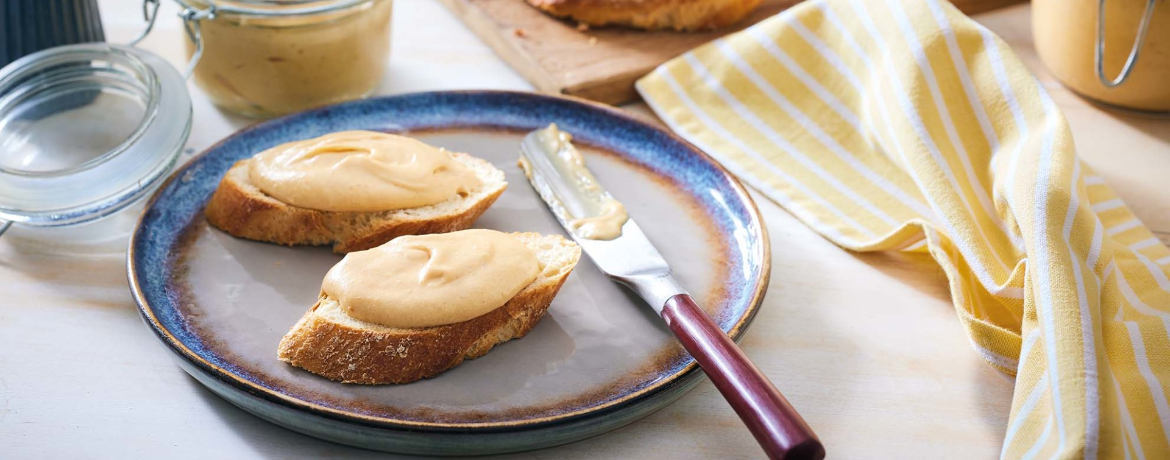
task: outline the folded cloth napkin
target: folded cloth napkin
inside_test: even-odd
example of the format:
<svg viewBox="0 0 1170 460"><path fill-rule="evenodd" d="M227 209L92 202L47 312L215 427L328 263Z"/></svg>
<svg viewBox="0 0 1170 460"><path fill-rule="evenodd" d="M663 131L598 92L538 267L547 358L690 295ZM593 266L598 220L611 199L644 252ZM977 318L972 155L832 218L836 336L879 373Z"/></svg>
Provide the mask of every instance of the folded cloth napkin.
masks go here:
<svg viewBox="0 0 1170 460"><path fill-rule="evenodd" d="M801 4L743 31L703 46L666 63L637 83L640 94L670 127L833 242L852 251L927 251L945 270L956 311L976 352L993 367L1015 378L1015 392L1002 453L1003 458L1170 458L1170 405L1166 402L1170 375L1170 252L1075 154L1070 128L1055 104L1004 42L942 0L815 0Z"/></svg>

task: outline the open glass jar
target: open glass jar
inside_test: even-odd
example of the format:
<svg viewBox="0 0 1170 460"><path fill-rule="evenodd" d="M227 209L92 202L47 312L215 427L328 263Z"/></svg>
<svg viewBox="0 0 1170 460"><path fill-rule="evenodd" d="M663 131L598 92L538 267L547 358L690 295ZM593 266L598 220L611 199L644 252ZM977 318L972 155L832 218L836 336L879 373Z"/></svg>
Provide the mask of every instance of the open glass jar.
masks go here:
<svg viewBox="0 0 1170 460"><path fill-rule="evenodd" d="M60 235L49 228L76 228L79 224L103 221L113 215L129 214L118 231L89 232L95 236L112 240L121 247L137 212L131 208L164 180L187 141L191 125L191 105L184 81L176 69L156 55L132 47L101 43L60 46L24 56L0 70L0 223L5 227L14 222L32 239L61 240Z"/></svg>
<svg viewBox="0 0 1170 460"><path fill-rule="evenodd" d="M392 0L177 0L185 9L189 38L187 42L188 56L196 61L192 76L215 104L226 110L253 117L269 117L336 102L364 97L372 93L382 79L388 59Z"/></svg>

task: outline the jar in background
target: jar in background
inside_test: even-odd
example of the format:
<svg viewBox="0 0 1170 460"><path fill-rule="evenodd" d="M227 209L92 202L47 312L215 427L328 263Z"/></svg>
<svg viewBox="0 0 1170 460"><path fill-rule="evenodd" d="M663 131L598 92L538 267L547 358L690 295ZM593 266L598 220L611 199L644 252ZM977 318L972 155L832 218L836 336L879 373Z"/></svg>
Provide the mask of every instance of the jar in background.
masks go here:
<svg viewBox="0 0 1170 460"><path fill-rule="evenodd" d="M252 117L269 117L336 102L361 98L370 95L381 81L389 56L392 0L177 0L189 11L214 12L193 24L194 35L202 40L202 52L194 68L192 77L216 105L229 111ZM194 57L200 44L187 39L188 57Z"/></svg>
<svg viewBox="0 0 1170 460"><path fill-rule="evenodd" d="M1111 105L1140 111L1170 113L1170 0L1032 0L1033 34L1036 48L1046 67L1065 85L1082 96Z"/></svg>

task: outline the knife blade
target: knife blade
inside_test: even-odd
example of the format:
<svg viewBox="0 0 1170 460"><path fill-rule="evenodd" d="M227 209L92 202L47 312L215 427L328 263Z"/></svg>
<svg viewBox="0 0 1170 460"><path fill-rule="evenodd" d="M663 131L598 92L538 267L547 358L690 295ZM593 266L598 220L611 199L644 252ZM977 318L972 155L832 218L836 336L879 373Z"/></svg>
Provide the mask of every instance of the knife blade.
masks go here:
<svg viewBox="0 0 1170 460"><path fill-rule="evenodd" d="M684 347L696 360L772 459L822 459L825 450L813 431L767 378L697 304L674 278L669 265L637 224L585 166L583 158L571 142L571 136L553 125L530 133L521 142L519 163L529 181L556 218L600 270L612 279L630 288L661 316Z"/></svg>
<svg viewBox="0 0 1170 460"><path fill-rule="evenodd" d="M669 298L685 292L672 277L670 267L633 219L627 219L620 227L620 235L609 240L582 238L573 229L573 220L601 215L600 207L595 203L606 200L612 200L612 196L599 184L588 169L575 167L580 156L570 142L559 143L554 150L549 148L549 136L558 136L559 132L551 132L546 129L528 134L522 142L521 164L530 182L561 224L604 273L635 291L658 313Z"/></svg>

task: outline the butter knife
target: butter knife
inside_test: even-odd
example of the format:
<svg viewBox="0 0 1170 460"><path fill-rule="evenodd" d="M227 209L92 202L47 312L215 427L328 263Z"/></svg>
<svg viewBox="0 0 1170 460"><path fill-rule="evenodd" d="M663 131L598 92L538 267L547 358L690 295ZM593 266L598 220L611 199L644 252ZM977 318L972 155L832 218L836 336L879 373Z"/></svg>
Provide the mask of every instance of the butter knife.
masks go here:
<svg viewBox="0 0 1170 460"><path fill-rule="evenodd" d="M561 131L554 125L532 132L523 138L519 163L532 185L561 224L599 268L612 279L630 288L663 318L671 331L695 359L742 420L771 459L818 460L824 458L824 448L812 430L768 379L696 303L671 275L671 269L634 220L628 217L623 207L596 180L573 145L569 134Z"/></svg>

